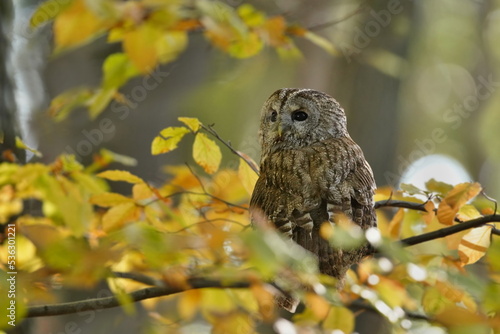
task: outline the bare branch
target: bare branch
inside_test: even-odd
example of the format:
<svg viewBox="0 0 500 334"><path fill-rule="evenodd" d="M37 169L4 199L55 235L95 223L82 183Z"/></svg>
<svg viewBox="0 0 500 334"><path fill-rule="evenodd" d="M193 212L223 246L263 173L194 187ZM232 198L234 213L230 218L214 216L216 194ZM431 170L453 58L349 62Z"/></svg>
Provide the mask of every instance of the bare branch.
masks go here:
<svg viewBox="0 0 500 334"><path fill-rule="evenodd" d="M393 207L404 208L426 212L425 205L427 203L420 203L405 201L388 199L388 200L377 201L374 206L375 209L377 209L385 207Z"/></svg>
<svg viewBox="0 0 500 334"><path fill-rule="evenodd" d="M368 8L366 1L365 3L361 3L354 11L339 19L334 20L309 27L308 30L312 31L324 29L332 26L347 20L352 17L364 11Z"/></svg>
<svg viewBox="0 0 500 334"><path fill-rule="evenodd" d="M109 296L111 297L96 298L72 302L48 305L33 306L28 309L26 317L52 316L76 313L84 311L106 309L119 306L120 302L116 296ZM189 290L204 288L246 288L250 286L250 282L222 282L217 280L202 278L192 278L188 280L189 287L173 286L167 287L151 287L131 292L129 295L130 299L134 302L164 296L175 294Z"/></svg>
<svg viewBox="0 0 500 334"><path fill-rule="evenodd" d="M259 171L257 167L242 154L238 151L232 147L231 143L227 141L220 137L218 133L211 127L213 126L206 126L202 124L202 128L206 131L213 136L223 144L233 153L245 161L250 168L258 175L259 175Z"/></svg>
<svg viewBox="0 0 500 334"><path fill-rule="evenodd" d="M496 214L495 215L485 216L470 220L438 230L401 240L401 243L405 246L410 246L422 243L428 241L440 238L466 230L484 225L490 222L500 222L500 215Z"/></svg>

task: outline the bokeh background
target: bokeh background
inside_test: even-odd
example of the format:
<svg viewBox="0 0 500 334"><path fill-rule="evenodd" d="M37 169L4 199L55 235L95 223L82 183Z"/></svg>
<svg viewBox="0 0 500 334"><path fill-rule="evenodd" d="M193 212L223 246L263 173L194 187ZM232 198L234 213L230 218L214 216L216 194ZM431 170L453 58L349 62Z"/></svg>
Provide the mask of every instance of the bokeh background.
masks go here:
<svg viewBox="0 0 500 334"><path fill-rule="evenodd" d="M334 56L306 40L296 41L303 54L302 60L283 60L271 48L250 59L235 59L209 46L201 34L191 36L188 49L177 60L158 69L145 95L139 95L140 87L145 87L144 78L132 79L121 91L132 98L137 107L126 110L109 108L92 122L85 110L75 110L69 118L58 124L45 112L52 97L66 90L83 85L97 86L101 79L102 60L109 54L119 50L119 46L106 43L104 39L55 57L51 56L52 35L49 27L27 33L26 25L39 0L16 1L12 38L14 55L12 62L17 88L16 94L25 140L43 153L42 161L49 162L63 152L76 152L82 162L90 162L92 154L103 147L137 159L138 164L130 170L153 183L167 178L162 167L166 164L179 164L192 161L189 143L184 143L181 150L161 156L152 156L150 152L151 141L163 127L179 125L177 116L197 117L206 124L213 124L221 136L258 161L259 149L257 138L260 107L272 92L281 87L307 87L323 91L335 97L347 112L349 133L362 148L373 169L378 186L397 186L402 182L423 187L426 180L433 178L452 183L478 180L492 198L500 198L500 0L381 0L245 1L270 14L279 14L312 30L331 41L338 51ZM112 120L114 129L90 145L82 144L105 117ZM238 6L242 1L228 0L227 5Z"/></svg>

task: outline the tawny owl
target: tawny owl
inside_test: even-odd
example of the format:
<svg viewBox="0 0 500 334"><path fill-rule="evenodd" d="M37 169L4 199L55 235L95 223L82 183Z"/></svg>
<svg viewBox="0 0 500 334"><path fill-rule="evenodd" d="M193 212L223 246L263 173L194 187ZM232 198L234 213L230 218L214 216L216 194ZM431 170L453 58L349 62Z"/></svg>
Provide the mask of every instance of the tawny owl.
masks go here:
<svg viewBox="0 0 500 334"><path fill-rule="evenodd" d="M344 214L364 230L376 226L376 217L374 212L373 195L375 184L371 168L365 159L362 150L350 137L347 130L345 113L336 100L324 93L309 89L284 88L277 91L271 95L262 108L259 137L262 148L260 167L260 176L256 184L250 203L250 210L254 223L263 217L285 235L291 238L305 249L317 255L321 272L342 280L348 268L366 255L366 248L351 250L333 249L327 241L320 236L320 228L323 223L334 224L336 215Z"/></svg>

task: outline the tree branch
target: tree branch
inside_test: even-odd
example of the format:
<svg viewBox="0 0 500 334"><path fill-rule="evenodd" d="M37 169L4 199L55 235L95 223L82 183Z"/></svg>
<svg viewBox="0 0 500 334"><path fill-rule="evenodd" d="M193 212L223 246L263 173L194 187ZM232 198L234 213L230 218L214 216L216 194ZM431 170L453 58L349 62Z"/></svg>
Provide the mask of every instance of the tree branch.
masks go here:
<svg viewBox="0 0 500 334"><path fill-rule="evenodd" d="M485 216L474 219L454 225L441 229L401 240L402 246L410 246L418 244L432 240L440 238L463 231L469 229L481 226L489 222L500 222L500 214L494 214L496 215Z"/></svg>
<svg viewBox="0 0 500 334"><path fill-rule="evenodd" d="M407 201L395 200L387 199L389 200L383 200L375 202L374 208L377 209L385 207L393 207L404 208L426 212L425 206L426 202L424 203L411 202Z"/></svg>
<svg viewBox="0 0 500 334"><path fill-rule="evenodd" d="M230 142L227 141L220 137L218 133L211 127L213 126L206 126L202 124L202 128L206 131L213 136L223 144L233 153L245 161L250 168L258 175L259 175L259 170L257 166L240 152L233 148Z"/></svg>
<svg viewBox="0 0 500 334"><path fill-rule="evenodd" d="M58 304L35 306L28 308L26 317L52 316L76 313L84 311L113 308L121 304L116 296L109 296L111 297L96 298L72 302ZM186 283L190 285L186 287L179 286L161 287L151 287L131 292L128 295L133 302L164 296L172 295L189 290L205 288L246 288L250 286L250 282L240 282L224 283L217 280L202 278L191 278Z"/></svg>

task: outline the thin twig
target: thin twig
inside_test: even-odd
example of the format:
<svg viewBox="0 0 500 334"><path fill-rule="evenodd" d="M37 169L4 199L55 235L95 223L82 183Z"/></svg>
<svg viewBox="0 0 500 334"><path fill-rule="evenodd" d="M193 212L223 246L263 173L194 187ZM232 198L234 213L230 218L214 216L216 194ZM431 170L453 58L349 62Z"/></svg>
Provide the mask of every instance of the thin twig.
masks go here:
<svg viewBox="0 0 500 334"><path fill-rule="evenodd" d="M258 175L259 175L259 171L257 167L243 155L238 151L233 148L230 142L227 141L220 137L218 133L211 127L213 126L206 126L202 124L202 128L206 131L213 136L223 144L233 153L245 161L246 164Z"/></svg>
<svg viewBox="0 0 500 334"><path fill-rule="evenodd" d="M334 20L309 27L308 30L313 31L315 31L330 27L337 24L347 20L348 19L360 13L365 10L367 7L366 1L365 3L360 4L354 11L339 19Z"/></svg>

